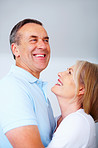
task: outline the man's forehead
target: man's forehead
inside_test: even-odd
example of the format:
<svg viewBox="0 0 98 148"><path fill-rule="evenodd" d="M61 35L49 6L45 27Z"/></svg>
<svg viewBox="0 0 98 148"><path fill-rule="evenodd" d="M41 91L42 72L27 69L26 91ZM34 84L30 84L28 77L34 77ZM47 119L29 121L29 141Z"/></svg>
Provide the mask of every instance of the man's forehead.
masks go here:
<svg viewBox="0 0 98 148"><path fill-rule="evenodd" d="M28 23L24 25L19 29L22 30L26 30L33 29L31 30L36 29L40 29L46 31L44 27L41 25L34 23Z"/></svg>
<svg viewBox="0 0 98 148"><path fill-rule="evenodd" d="M23 33L21 34L26 33L31 33L31 35L38 36L41 34L44 34L42 35L46 37L47 36L48 36L46 31L43 26L42 26L38 24L32 23L28 23L26 24L19 29L19 33Z"/></svg>

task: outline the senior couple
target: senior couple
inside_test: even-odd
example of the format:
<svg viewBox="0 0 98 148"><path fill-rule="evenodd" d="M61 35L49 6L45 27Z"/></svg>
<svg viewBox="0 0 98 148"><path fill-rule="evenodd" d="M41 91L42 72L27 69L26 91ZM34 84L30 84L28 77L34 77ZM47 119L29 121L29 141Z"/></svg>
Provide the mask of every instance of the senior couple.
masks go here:
<svg viewBox="0 0 98 148"><path fill-rule="evenodd" d="M58 72L58 79L57 84L54 85L51 90L56 95L61 111L61 116L58 117L56 121L53 115L52 109L49 101L46 95L45 89L46 83L42 81L39 77L41 72L47 67L50 57L50 53L49 38L47 33L41 22L37 20L29 19L24 19L15 25L12 30L10 34L10 42L11 48L15 61L15 65L12 66L9 72L0 82L0 144L1 148L39 148L77 148L96 148L96 143L95 124L98 120L98 64L91 63L87 61L78 61L73 65L63 72Z"/></svg>

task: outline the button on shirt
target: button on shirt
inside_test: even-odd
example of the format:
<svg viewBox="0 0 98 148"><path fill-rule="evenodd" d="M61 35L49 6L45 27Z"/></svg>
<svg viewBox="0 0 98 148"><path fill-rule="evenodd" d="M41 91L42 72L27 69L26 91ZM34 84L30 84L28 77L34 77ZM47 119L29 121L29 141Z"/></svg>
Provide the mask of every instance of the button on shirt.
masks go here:
<svg viewBox="0 0 98 148"><path fill-rule="evenodd" d="M40 134L43 145L46 146L48 145L52 137L55 127L56 126L55 121L49 100L47 99L46 90L46 82L41 81L41 80L36 78L33 76L28 72L23 69L13 65L10 71L5 78L3 78L0 82L0 125L2 128L4 133L6 133L8 131L17 127L28 125L37 125L39 129Z"/></svg>

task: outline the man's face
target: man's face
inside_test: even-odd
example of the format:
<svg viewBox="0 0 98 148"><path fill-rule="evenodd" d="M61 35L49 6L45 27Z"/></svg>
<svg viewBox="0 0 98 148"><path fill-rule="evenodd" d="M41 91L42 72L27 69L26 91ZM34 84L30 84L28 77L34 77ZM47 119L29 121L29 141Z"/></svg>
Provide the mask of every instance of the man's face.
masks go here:
<svg viewBox="0 0 98 148"><path fill-rule="evenodd" d="M36 77L39 78L40 72L46 68L48 64L50 57L50 52L49 39L46 31L41 25L32 23L27 23L29 24L25 24L23 27L22 26L18 32L21 36L19 45L17 45L14 43L13 42L12 48L14 55L15 53L16 59L16 65L20 67L21 67L26 70L32 74ZM14 51L16 50L17 52Z"/></svg>

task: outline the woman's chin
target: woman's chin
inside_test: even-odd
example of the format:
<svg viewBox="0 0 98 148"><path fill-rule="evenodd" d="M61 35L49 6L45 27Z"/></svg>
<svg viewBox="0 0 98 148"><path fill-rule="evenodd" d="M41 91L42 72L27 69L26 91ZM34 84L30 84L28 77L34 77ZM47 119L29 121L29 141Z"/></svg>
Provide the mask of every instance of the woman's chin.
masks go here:
<svg viewBox="0 0 98 148"><path fill-rule="evenodd" d="M55 87L54 85L51 89L51 90L55 95Z"/></svg>
<svg viewBox="0 0 98 148"><path fill-rule="evenodd" d="M57 92L55 87L54 85L51 89L51 90L57 97L57 94L58 90Z"/></svg>
<svg viewBox="0 0 98 148"><path fill-rule="evenodd" d="M51 89L51 90L54 94L54 85Z"/></svg>

